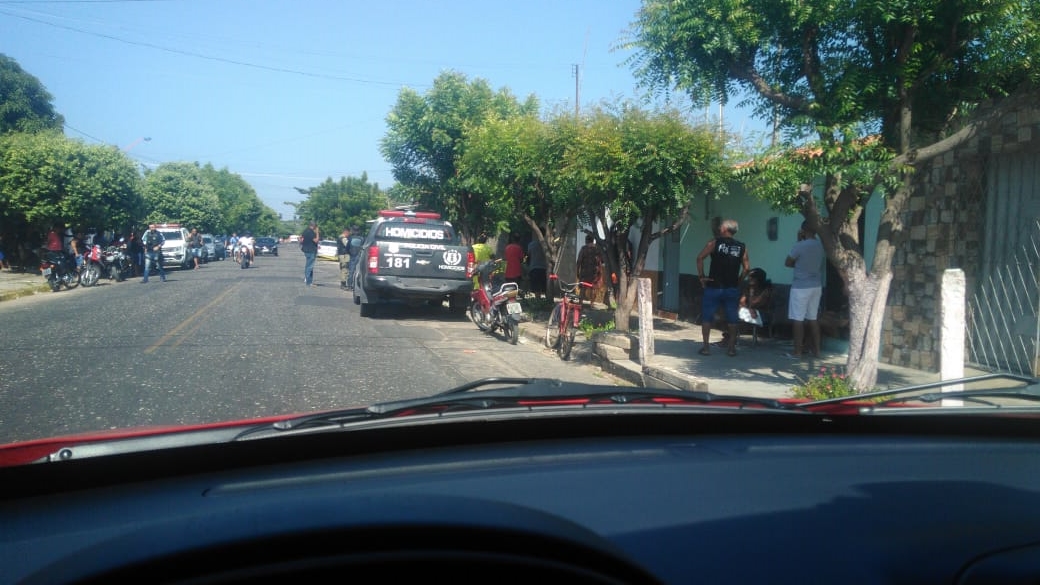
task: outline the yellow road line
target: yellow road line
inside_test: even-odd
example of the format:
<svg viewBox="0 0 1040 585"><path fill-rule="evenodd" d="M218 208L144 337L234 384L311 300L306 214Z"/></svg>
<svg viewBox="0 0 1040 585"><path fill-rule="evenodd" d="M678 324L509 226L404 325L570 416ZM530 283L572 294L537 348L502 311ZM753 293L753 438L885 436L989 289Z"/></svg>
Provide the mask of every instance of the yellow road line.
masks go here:
<svg viewBox="0 0 1040 585"><path fill-rule="evenodd" d="M161 346L195 321L197 320L205 313L220 302L226 297L234 292L241 282L239 281L234 284L206 305L202 307L160 338L158 341L144 350L145 355L153 353ZM188 336L186 335L175 343L170 347L176 347ZM201 321L192 331L197 330L201 325Z"/></svg>

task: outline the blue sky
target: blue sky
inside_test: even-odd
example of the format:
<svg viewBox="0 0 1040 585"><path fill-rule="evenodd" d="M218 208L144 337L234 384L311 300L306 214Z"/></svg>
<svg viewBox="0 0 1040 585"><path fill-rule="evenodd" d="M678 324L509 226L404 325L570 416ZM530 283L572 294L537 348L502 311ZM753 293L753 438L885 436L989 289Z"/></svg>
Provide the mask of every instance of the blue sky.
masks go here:
<svg viewBox="0 0 1040 585"><path fill-rule="evenodd" d="M292 210L283 203L302 199L293 187L313 187L326 179L363 174L384 188L394 183L390 167L377 147L386 130L384 120L404 86L424 93L441 72L453 69L519 96L536 95L544 108L573 108L578 91L581 105L642 96L618 46L640 6L639 0L454 0L447 2L408 0L68 0L0 0L0 49L43 83L66 122L66 134L89 143L115 144L146 166L173 161L198 161L239 174L253 186L262 200L289 220ZM727 126L742 128L752 122L727 113ZM572 69L574 64L582 71L577 93Z"/></svg>

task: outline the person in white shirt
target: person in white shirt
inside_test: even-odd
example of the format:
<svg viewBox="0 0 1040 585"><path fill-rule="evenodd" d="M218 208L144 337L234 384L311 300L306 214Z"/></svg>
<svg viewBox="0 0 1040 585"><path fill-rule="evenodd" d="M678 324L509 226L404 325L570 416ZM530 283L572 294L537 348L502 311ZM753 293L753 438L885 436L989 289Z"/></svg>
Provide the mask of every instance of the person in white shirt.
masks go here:
<svg viewBox="0 0 1040 585"><path fill-rule="evenodd" d="M250 232L247 231L240 237L238 241L241 252L249 255L249 261L251 265L255 259L254 252L254 247L255 241Z"/></svg>
<svg viewBox="0 0 1040 585"><path fill-rule="evenodd" d="M798 241L794 246L785 261L785 265L794 269L794 275L789 300L788 317L792 323L792 331L794 339L794 350L788 357L802 360L806 325L808 326L811 340L811 352L814 357L819 357L821 346L821 334L817 318L822 294L822 278L825 256L823 247L809 223L804 221L798 233Z"/></svg>

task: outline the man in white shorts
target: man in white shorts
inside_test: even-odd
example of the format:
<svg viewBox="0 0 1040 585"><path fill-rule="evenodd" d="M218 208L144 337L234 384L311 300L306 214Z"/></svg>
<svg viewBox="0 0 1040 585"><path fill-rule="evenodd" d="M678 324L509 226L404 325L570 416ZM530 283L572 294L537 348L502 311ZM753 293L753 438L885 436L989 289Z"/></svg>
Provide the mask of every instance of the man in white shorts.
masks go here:
<svg viewBox="0 0 1040 585"><path fill-rule="evenodd" d="M825 256L823 247L809 223L804 221L798 233L798 241L793 247L784 264L795 269L789 297L788 317L792 324L794 343L793 352L787 356L793 359L802 359L805 333L805 323L808 323L811 340L811 349L813 356L820 357L821 337L819 324L817 319L822 292L822 278Z"/></svg>

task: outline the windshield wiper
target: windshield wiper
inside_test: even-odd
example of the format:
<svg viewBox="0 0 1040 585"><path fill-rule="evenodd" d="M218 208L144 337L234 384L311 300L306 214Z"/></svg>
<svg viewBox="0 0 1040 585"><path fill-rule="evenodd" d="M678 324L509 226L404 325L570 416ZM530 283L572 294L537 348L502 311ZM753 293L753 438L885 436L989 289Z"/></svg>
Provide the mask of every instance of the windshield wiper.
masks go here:
<svg viewBox="0 0 1040 585"><path fill-rule="evenodd" d="M1036 378L1007 373L996 373L971 377L939 381L847 396L833 398L798 404L799 408L810 410L817 409L821 406L846 404L854 402L873 402L861 408L861 413L880 412L886 410L904 410L891 406L895 404L903 405L909 402L918 402L928 404L940 403L944 400L959 400L985 406L989 409L1008 409L1017 407L994 402L995 399L1011 399L1029 402L1040 402L1040 382ZM1024 385L942 391L942 387L963 386L993 381L1002 381ZM964 407L943 407L948 412L967 412ZM907 412L923 412L921 407L908 407ZM940 391L926 392L933 389L940 389Z"/></svg>
<svg viewBox="0 0 1040 585"><path fill-rule="evenodd" d="M766 412L805 413L779 400L744 396L716 395L709 392L610 386L565 382L557 379L541 378L484 378L430 396L377 403L369 406L307 415L249 429L243 432L240 439L266 430L285 431L342 425L361 421L396 418L411 415L438 415L457 412L515 408L534 409L553 406L562 407L608 407L614 405L651 405L664 408L679 405L702 405L748 412Z"/></svg>

